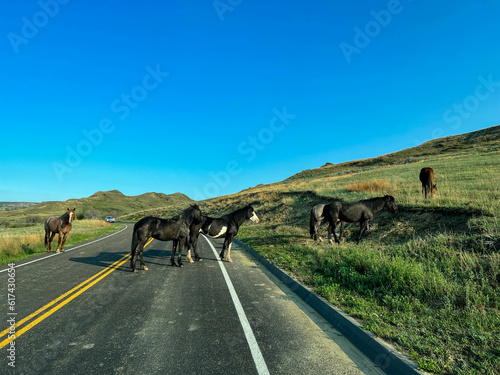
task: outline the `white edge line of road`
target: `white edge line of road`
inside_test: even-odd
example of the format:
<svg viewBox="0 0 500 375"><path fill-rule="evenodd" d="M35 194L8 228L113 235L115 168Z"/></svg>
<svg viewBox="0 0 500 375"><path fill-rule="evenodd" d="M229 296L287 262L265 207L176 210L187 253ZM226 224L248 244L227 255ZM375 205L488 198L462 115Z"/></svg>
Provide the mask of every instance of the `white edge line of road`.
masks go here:
<svg viewBox="0 0 500 375"><path fill-rule="evenodd" d="M51 254L28 262L20 264L13 268L17 268L30 264L43 260L47 259L54 256L66 253L67 252L72 251L85 246L92 244L110 237L123 231L127 229L128 225L124 224L124 228L105 236L106 237L99 238L90 242L79 245L66 250L63 252ZM3 270L0 270L0 273L5 272L9 269L7 268Z"/></svg>
<svg viewBox="0 0 500 375"><path fill-rule="evenodd" d="M268 375L270 374L262 354L252 330L243 308L236 292L230 278L218 253L210 241L204 236L203 236L211 248L217 259L228 288L239 318L255 364L259 375Z"/></svg>

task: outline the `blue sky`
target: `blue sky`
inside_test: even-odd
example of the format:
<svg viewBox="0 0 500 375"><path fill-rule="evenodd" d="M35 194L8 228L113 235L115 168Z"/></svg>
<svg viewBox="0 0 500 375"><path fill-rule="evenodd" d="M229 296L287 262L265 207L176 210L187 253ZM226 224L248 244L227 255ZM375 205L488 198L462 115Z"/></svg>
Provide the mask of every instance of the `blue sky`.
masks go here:
<svg viewBox="0 0 500 375"><path fill-rule="evenodd" d="M100 190L117 189L129 196L147 192L184 193L197 200L235 192L259 184L279 181L307 168L376 156L411 147L433 138L472 131L499 124L500 84L500 52L498 34L500 3L493 1L327 1L199 0L185 1L114 1L43 0L2 2L0 9L0 118L2 133L0 148L0 201L42 201L86 197Z"/></svg>

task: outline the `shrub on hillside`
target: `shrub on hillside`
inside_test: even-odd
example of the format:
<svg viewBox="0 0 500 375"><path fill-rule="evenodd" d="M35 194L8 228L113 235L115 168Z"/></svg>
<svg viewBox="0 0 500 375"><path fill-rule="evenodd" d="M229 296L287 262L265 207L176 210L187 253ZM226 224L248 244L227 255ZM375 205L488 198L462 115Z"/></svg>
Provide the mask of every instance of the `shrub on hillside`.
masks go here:
<svg viewBox="0 0 500 375"><path fill-rule="evenodd" d="M376 180L372 181L367 181L352 183L346 186L347 191L366 192L385 192L388 190L389 186L389 182L385 181Z"/></svg>

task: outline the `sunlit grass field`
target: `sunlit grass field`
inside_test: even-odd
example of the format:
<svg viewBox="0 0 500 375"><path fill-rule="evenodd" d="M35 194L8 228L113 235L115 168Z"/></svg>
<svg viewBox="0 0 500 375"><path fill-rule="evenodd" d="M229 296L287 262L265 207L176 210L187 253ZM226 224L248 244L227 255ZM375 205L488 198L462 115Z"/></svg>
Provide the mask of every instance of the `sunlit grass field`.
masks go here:
<svg viewBox="0 0 500 375"><path fill-rule="evenodd" d="M44 245L44 224L40 223L32 226L12 228L0 228L0 264L3 264L32 256L46 252ZM107 223L101 220L77 220L73 222L72 229L69 234L66 242L65 247L97 237L113 231L121 227L120 225ZM58 235L56 235L53 241L52 247L53 251L57 247Z"/></svg>

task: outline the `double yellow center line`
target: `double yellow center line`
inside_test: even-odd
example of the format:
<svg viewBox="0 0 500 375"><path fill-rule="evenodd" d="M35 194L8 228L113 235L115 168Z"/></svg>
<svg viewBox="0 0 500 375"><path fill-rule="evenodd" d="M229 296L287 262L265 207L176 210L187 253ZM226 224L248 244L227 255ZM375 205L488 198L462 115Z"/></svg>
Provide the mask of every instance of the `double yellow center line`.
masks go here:
<svg viewBox="0 0 500 375"><path fill-rule="evenodd" d="M107 276L130 259L131 255L127 254L109 266L70 290L47 304L33 313L24 318L15 324L15 335L6 338L0 342L0 349L1 349L10 343L42 321L87 290ZM8 328L1 332L0 333L0 339L9 334L12 328ZM18 330L17 328L38 316L40 313L41 315L30 323ZM145 247L154 240L151 237L148 242L143 246ZM44 314L44 310L48 310Z"/></svg>

